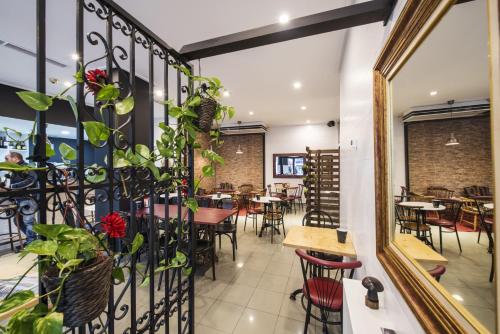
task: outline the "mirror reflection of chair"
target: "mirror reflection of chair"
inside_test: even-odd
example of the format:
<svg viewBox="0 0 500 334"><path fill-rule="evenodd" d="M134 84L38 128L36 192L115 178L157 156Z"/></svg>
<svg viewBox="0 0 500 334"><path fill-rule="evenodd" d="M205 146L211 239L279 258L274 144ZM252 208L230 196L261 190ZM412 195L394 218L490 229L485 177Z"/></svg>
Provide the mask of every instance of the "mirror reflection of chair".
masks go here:
<svg viewBox="0 0 500 334"><path fill-rule="evenodd" d="M462 249L458 232L457 225L460 213L460 209L463 203L459 200L451 199L441 199L440 203L444 205L446 208L443 212L439 213L439 217L436 219L426 219L427 224L438 227L439 231L440 253L443 254L443 244L442 233L455 233L457 240L460 252L461 254Z"/></svg>
<svg viewBox="0 0 500 334"><path fill-rule="evenodd" d="M488 253L491 254L491 266L490 270L489 281L492 282L494 277L495 270L495 254L493 232L494 224L494 220L492 219L490 210L489 210L484 207L484 203L476 199L474 201L477 209L482 229L484 229L488 237Z"/></svg>

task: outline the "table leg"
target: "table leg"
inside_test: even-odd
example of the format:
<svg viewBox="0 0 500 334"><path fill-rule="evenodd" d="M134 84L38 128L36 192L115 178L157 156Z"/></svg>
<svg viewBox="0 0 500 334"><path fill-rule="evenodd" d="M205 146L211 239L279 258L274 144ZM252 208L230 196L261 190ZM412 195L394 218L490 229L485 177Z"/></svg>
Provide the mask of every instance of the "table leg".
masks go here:
<svg viewBox="0 0 500 334"><path fill-rule="evenodd" d="M261 229L259 235L259 237L262 237L263 230L266 228L266 219L265 219L267 212L267 204L264 203L264 209L263 220L261 225Z"/></svg>
<svg viewBox="0 0 500 334"><path fill-rule="evenodd" d="M215 263L217 259L216 258L215 236L215 227L213 226L208 226L209 232L209 236L211 240L212 250L211 262L212 268L212 272L213 280L216 280L215 273Z"/></svg>

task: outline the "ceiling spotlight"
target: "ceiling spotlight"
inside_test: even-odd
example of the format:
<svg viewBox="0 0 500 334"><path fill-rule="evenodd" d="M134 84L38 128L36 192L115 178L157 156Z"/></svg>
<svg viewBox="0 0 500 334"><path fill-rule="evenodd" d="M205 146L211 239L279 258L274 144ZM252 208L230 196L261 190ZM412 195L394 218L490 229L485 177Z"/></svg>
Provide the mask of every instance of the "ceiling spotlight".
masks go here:
<svg viewBox="0 0 500 334"><path fill-rule="evenodd" d="M229 91L225 90L223 92L223 97L229 97L230 95Z"/></svg>
<svg viewBox="0 0 500 334"><path fill-rule="evenodd" d="M305 106L301 106L300 109L304 111L305 110L307 110L307 107Z"/></svg>
<svg viewBox="0 0 500 334"><path fill-rule="evenodd" d="M63 135L69 135L70 133L70 131L66 130L62 130L60 133Z"/></svg>
<svg viewBox="0 0 500 334"><path fill-rule="evenodd" d="M164 91L160 89L156 89L158 90L155 90L155 96L160 98L163 97L164 93Z"/></svg>
<svg viewBox="0 0 500 334"><path fill-rule="evenodd" d="M284 13L279 16L279 21L281 24L285 24L289 22L290 19L288 14Z"/></svg>
<svg viewBox="0 0 500 334"><path fill-rule="evenodd" d="M302 87L302 83L298 81L295 81L293 84L293 88L296 89L300 89Z"/></svg>
<svg viewBox="0 0 500 334"><path fill-rule="evenodd" d="M67 81L65 81L64 84L65 87L69 87L73 84L71 82Z"/></svg>
<svg viewBox="0 0 500 334"><path fill-rule="evenodd" d="M310 120L306 120L306 123L309 124L310 122Z"/></svg>
<svg viewBox="0 0 500 334"><path fill-rule="evenodd" d="M254 113L253 111L249 111L249 115L251 116L255 114Z"/></svg>
<svg viewBox="0 0 500 334"><path fill-rule="evenodd" d="M80 59L79 55L77 53L73 53L71 56L72 59L76 61Z"/></svg>
<svg viewBox="0 0 500 334"><path fill-rule="evenodd" d="M431 91L430 94L430 96L434 96L437 95L437 91Z"/></svg>

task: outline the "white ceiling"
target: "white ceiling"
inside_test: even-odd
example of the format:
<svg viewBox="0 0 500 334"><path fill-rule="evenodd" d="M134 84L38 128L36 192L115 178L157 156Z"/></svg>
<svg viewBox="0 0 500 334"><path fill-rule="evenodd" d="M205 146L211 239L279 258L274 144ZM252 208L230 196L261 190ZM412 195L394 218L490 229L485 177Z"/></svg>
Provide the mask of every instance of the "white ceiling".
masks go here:
<svg viewBox="0 0 500 334"><path fill-rule="evenodd" d="M345 30L204 59L201 61L202 75L219 76L231 94L226 102L237 108L237 120L248 121L262 121L272 126L282 125L303 124L308 120L312 123L322 123L338 118L339 106L339 67L341 61ZM277 22L279 15L285 12L293 18L333 9L347 5L349 0L317 0L312 2L307 0L279 1L256 0L250 1L219 0L215 2L199 1L177 1L149 0L146 6L143 1L129 0L117 0L118 3L178 51L182 45ZM47 57L68 65L62 69L51 64L47 64L47 77L58 77L61 82L57 87L48 82L48 91L54 93L62 89L62 82L71 78L76 64L70 58L75 49L74 1L60 0L47 0ZM35 1L0 1L0 39L35 51ZM35 89L35 59L31 57L0 46L0 82L27 89ZM104 22L96 18L94 14L85 13L85 31L94 30L104 34ZM140 77L147 78L147 53L137 46L137 72ZM85 62L101 55L102 49L85 42ZM128 47L128 41L115 29L113 43ZM155 83L160 84L162 80L161 64L156 61ZM302 89L294 90L291 83L296 80L302 82ZM299 108L304 105L308 107L305 112ZM125 67L129 66L127 61L121 64ZM159 117L162 108L157 108ZM253 111L254 115L250 116L248 111ZM100 61L96 66L105 65ZM198 64L193 62L197 70Z"/></svg>
<svg viewBox="0 0 500 334"><path fill-rule="evenodd" d="M395 114L399 115L408 111L411 107L440 104L452 99L459 101L489 98L488 59L488 37L486 0L477 0L453 6L424 41L392 81L393 107ZM431 96L430 91L437 91L437 95Z"/></svg>

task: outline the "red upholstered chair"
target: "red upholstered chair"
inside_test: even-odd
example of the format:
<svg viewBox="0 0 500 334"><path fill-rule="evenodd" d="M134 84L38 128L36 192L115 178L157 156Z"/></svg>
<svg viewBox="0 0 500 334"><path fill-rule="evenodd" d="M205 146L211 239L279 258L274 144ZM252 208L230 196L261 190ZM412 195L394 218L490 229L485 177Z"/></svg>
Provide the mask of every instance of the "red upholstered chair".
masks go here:
<svg viewBox="0 0 500 334"><path fill-rule="evenodd" d="M442 234L444 232L448 232L455 233L457 240L460 252L462 252L462 250L458 232L457 227L462 205L462 201L455 199L441 199L439 203L443 205L447 208L441 213L439 213L438 219L431 218L426 220L427 224L439 227L440 253L442 254L443 248L442 241L443 243Z"/></svg>
<svg viewBox="0 0 500 334"><path fill-rule="evenodd" d="M345 262L338 262L323 260L305 253L306 251L297 249L296 254L300 257L303 276L304 281L303 292L304 297L307 302L306 311L304 334L307 334L309 324L311 317L323 323L323 329L326 329L327 324L342 325L342 308L343 296L342 279L345 273L350 270L349 278L353 278L354 270L362 266L361 261ZM336 313L340 315L340 321L328 321L330 313ZM319 308L319 318L312 314L312 306Z"/></svg>
<svg viewBox="0 0 500 334"><path fill-rule="evenodd" d="M428 270L428 273L439 282L442 275L446 272L446 268L444 266L440 265L436 265L436 267L432 269Z"/></svg>

